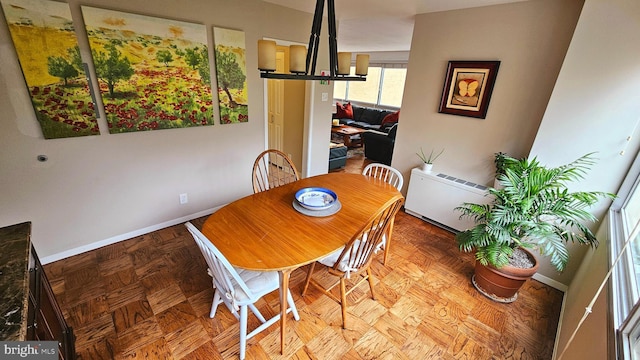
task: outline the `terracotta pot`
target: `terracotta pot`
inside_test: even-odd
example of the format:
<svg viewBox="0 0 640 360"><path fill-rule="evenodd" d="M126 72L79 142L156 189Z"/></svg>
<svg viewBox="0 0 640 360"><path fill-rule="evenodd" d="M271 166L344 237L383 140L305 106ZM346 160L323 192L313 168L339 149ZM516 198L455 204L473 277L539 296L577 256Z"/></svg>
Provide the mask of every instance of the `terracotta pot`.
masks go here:
<svg viewBox="0 0 640 360"><path fill-rule="evenodd" d="M485 266L476 261L475 269L475 273L472 279L473 284L479 292L495 301L507 303L517 300L517 293L521 286L537 272L539 265L538 261L532 253L522 248L535 263L534 267L526 269L518 268L509 265L499 269L492 266Z"/></svg>

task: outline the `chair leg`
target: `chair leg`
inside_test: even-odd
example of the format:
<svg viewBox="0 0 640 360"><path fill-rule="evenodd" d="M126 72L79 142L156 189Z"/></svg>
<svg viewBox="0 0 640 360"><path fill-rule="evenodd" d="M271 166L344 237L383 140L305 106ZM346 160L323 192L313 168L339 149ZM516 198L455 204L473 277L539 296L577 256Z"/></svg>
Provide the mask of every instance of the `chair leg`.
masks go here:
<svg viewBox="0 0 640 360"><path fill-rule="evenodd" d="M367 280L368 280L372 296L372 299L376 300L375 292L374 288L373 279L372 273L370 268L367 268Z"/></svg>
<svg viewBox="0 0 640 360"><path fill-rule="evenodd" d="M287 300L290 308L293 314L295 320L298 321L300 320L300 317L298 313L297 309L290 291L288 291L287 294Z"/></svg>
<svg viewBox="0 0 640 360"><path fill-rule="evenodd" d="M385 238L384 251L383 264L386 265L387 263L389 252L391 239L391 235L393 230L394 222L394 218L392 218L389 225Z"/></svg>
<svg viewBox="0 0 640 360"><path fill-rule="evenodd" d="M315 267L315 262L313 262L310 266L308 270L307 276L306 278L304 287L302 292L302 296L304 296L305 295L308 288L309 283L313 272Z"/></svg>
<svg viewBox="0 0 640 360"><path fill-rule="evenodd" d="M347 314L346 309L347 305L346 300L346 284L345 280L342 276L340 279L340 289L341 299L342 321L342 328L346 330L346 318Z"/></svg>
<svg viewBox="0 0 640 360"><path fill-rule="evenodd" d="M240 307L240 351L239 356L240 360L244 360L245 356L247 339L247 328L248 314L247 307L248 306L244 305Z"/></svg>
<svg viewBox="0 0 640 360"><path fill-rule="evenodd" d="M212 303L210 314L210 318L212 318L214 317L217 310L217 308L221 301L220 295L218 290L216 289L214 289L214 297Z"/></svg>
<svg viewBox="0 0 640 360"><path fill-rule="evenodd" d="M264 323L267 321L261 313L255 306L254 304L248 304L249 307L257 318L263 323Z"/></svg>

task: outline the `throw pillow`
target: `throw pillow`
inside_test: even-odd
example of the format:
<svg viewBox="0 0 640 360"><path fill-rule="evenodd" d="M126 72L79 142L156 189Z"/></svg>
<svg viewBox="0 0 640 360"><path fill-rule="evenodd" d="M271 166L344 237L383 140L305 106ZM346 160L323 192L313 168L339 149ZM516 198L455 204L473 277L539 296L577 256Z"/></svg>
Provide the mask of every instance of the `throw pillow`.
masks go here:
<svg viewBox="0 0 640 360"><path fill-rule="evenodd" d="M343 105L338 102L336 102L336 117L339 119L353 119L353 109L351 103L347 103Z"/></svg>
<svg viewBox="0 0 640 360"><path fill-rule="evenodd" d="M381 123L381 126L385 125L387 123L394 123L398 122L399 118L399 111L392 113L385 116Z"/></svg>

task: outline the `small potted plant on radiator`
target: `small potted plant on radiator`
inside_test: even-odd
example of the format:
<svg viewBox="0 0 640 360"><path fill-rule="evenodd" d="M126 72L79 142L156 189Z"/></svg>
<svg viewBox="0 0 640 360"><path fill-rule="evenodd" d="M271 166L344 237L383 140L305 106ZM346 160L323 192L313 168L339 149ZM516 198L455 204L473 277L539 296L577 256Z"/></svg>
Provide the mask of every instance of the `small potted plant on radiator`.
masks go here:
<svg viewBox="0 0 640 360"><path fill-rule="evenodd" d="M422 171L430 173L432 171L433 163L444 151L444 149L443 149L438 153L434 155L434 151L433 148L427 157L427 154L426 156L421 146L420 151L420 152L415 154L422 160L422 168L421 166Z"/></svg>
<svg viewBox="0 0 640 360"><path fill-rule="evenodd" d="M595 162L591 154L587 154L568 164L553 168L542 166L537 159L517 159L504 155L504 172L497 177L502 188L488 188L488 195L494 199L488 204L465 203L454 209L462 213L461 217L468 217L474 220L475 226L456 235L460 250L466 252L475 252L476 264L472 281L477 290L493 300L501 302L516 301L518 289L539 269L536 257L526 249L537 249L541 255L550 257L550 261L560 272L566 267L569 254L566 246L569 241L596 247L599 242L584 222L598 221L588 209L603 198L612 199L616 196L609 193L594 191L569 192L567 183L581 179Z"/></svg>

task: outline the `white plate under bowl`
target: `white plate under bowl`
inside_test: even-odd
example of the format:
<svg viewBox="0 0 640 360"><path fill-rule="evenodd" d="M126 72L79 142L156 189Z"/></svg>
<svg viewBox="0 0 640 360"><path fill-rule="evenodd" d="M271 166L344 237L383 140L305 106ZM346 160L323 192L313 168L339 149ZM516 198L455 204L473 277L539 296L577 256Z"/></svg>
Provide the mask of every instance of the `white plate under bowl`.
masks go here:
<svg viewBox="0 0 640 360"><path fill-rule="evenodd" d="M319 187L310 187L304 188L296 192L295 196L295 200L303 207L310 210L324 210L330 208L337 200L337 195L332 191L328 189Z"/></svg>
<svg viewBox="0 0 640 360"><path fill-rule="evenodd" d="M330 207L326 209L322 210L310 210L303 207L294 199L292 202L294 209L303 214L308 216L315 217L324 217L332 215L336 213L340 210L342 206L339 200L338 200Z"/></svg>

